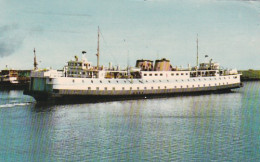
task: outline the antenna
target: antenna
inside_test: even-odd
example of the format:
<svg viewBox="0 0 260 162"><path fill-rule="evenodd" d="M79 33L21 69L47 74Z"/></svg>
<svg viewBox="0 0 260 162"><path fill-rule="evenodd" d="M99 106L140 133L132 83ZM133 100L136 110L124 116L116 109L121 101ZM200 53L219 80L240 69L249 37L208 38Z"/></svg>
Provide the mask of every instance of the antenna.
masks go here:
<svg viewBox="0 0 260 162"><path fill-rule="evenodd" d="M198 67L199 54L198 53L198 33L197 36L197 55L196 66Z"/></svg>
<svg viewBox="0 0 260 162"><path fill-rule="evenodd" d="M38 69L37 65L38 65L36 58L36 52L35 47L33 51L34 53L34 70L37 70Z"/></svg>
<svg viewBox="0 0 260 162"><path fill-rule="evenodd" d="M100 30L98 25L98 37L97 50L97 55L96 53L97 57L97 69L99 69L99 44L100 34Z"/></svg>

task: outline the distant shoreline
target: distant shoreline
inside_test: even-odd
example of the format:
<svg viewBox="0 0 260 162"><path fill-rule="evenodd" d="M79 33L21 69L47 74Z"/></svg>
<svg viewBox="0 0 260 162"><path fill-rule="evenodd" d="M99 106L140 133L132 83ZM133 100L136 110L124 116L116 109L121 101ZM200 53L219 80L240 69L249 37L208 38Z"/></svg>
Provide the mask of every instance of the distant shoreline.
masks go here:
<svg viewBox="0 0 260 162"><path fill-rule="evenodd" d="M240 73L242 73L241 80L242 81L260 81L260 70L256 70L250 69L248 70L239 70Z"/></svg>

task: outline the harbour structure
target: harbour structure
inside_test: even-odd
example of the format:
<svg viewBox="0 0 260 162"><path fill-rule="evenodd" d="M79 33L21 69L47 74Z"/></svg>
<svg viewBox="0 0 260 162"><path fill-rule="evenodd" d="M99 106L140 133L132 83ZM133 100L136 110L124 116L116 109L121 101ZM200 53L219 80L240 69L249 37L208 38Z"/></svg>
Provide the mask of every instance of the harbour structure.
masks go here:
<svg viewBox="0 0 260 162"><path fill-rule="evenodd" d="M241 87L240 75L235 69L231 70L227 70L221 69L218 63L210 61L205 63L201 63L194 67L190 67L186 69L182 69L172 66L169 60L165 59L166 58L156 60L154 64L153 61L141 59L136 61L136 66L123 69L118 67L114 67L109 63L109 67L99 66L99 41L98 39L97 58L97 66L93 66L86 58L84 50L82 53L82 59L79 59L76 55L74 60L70 60L62 71L52 70L40 70L36 68L31 73L31 81L28 89L23 93L32 96L38 101L71 101L70 99L90 102L114 100L120 100L138 98L146 98L170 96L178 94L188 94L227 91L232 89Z"/></svg>

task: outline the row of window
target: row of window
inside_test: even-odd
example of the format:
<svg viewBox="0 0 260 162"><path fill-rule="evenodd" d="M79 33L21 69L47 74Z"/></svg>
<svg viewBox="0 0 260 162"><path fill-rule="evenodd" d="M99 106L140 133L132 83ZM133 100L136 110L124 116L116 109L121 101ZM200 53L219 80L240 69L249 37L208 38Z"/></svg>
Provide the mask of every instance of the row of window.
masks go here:
<svg viewBox="0 0 260 162"><path fill-rule="evenodd" d="M204 78L205 82L207 80L217 80L217 78L213 78L215 79L211 78L213 79L210 78L206 78L208 79ZM195 79L190 80L192 79L187 79L187 81L193 81L191 80L196 81ZM119 83L119 80L116 80L116 83ZM103 81L101 80L98 82L103 83ZM91 83L94 83L93 79L92 81L91 79ZM110 79L109 81L108 79L108 83L111 83ZM124 80L124 84L125 83L128 81ZM140 80L139 81L140 83L144 83ZM148 83L148 80L145 80L146 83ZM184 82L183 78L182 80L178 80L181 81ZM75 82L74 78L72 81L73 82ZM84 83L84 80L82 80L82 83ZM152 82L155 82L155 80L152 80ZM159 80L159 82L162 82L162 80ZM197 79L200 81L201 81L201 79ZM165 80L168 82L169 82L169 80ZM178 82L179 81L177 80L174 81ZM238 77L234 77L235 79ZM226 77L223 78L226 79ZM231 78L229 77L228 77L229 79ZM221 78L218 79L221 80Z"/></svg>
<svg viewBox="0 0 260 162"><path fill-rule="evenodd" d="M196 85L192 85L191 87L188 85L187 84L185 88L190 88L194 88L195 86ZM219 86L224 85L226 84L224 83L219 83L219 85ZM203 84L203 87L206 87L206 84ZM167 89L167 86L164 86L164 89ZM88 87L88 90L91 90L91 87ZM96 87L96 90L99 90L99 87ZM107 87L104 87L104 90L107 90ZM115 90L115 87L112 87L112 90ZM122 87L122 90L125 90L125 87ZM144 87L144 90L147 90L147 87ZM149 88L152 90L155 88L153 87ZM158 85L158 89L161 89L160 85L159 87ZM138 88L137 86L137 90L140 90L139 86ZM208 86L213 86L210 84L208 84ZM174 86L174 88L179 88L176 86ZM184 88L183 86L180 86L180 88ZM128 88L131 90L132 90L132 87ZM218 84L216 83L215 84L216 87ZM200 87L200 85L196 86L198 87ZM228 82L225 83L228 84Z"/></svg>
<svg viewBox="0 0 260 162"><path fill-rule="evenodd" d="M188 75L188 73L176 73L176 76L183 75ZM159 73L155 73L154 76L163 76L163 73L157 74ZM144 76L148 76L148 74L146 73L144 73ZM153 76L152 72L151 74L150 72L149 76ZM171 76L174 76L174 73L171 73ZM166 75L167 75L167 74L166 73Z"/></svg>

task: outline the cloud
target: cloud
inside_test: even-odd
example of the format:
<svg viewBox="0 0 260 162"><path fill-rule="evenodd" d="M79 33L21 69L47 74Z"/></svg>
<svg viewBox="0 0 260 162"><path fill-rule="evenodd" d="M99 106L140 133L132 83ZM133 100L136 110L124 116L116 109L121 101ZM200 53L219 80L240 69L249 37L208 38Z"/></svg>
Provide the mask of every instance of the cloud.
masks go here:
<svg viewBox="0 0 260 162"><path fill-rule="evenodd" d="M18 49L20 48L23 43L24 38L25 37L21 35L21 32L19 32L19 26L17 25L3 25L5 26L0 26L0 57L3 57L8 56L12 54Z"/></svg>

